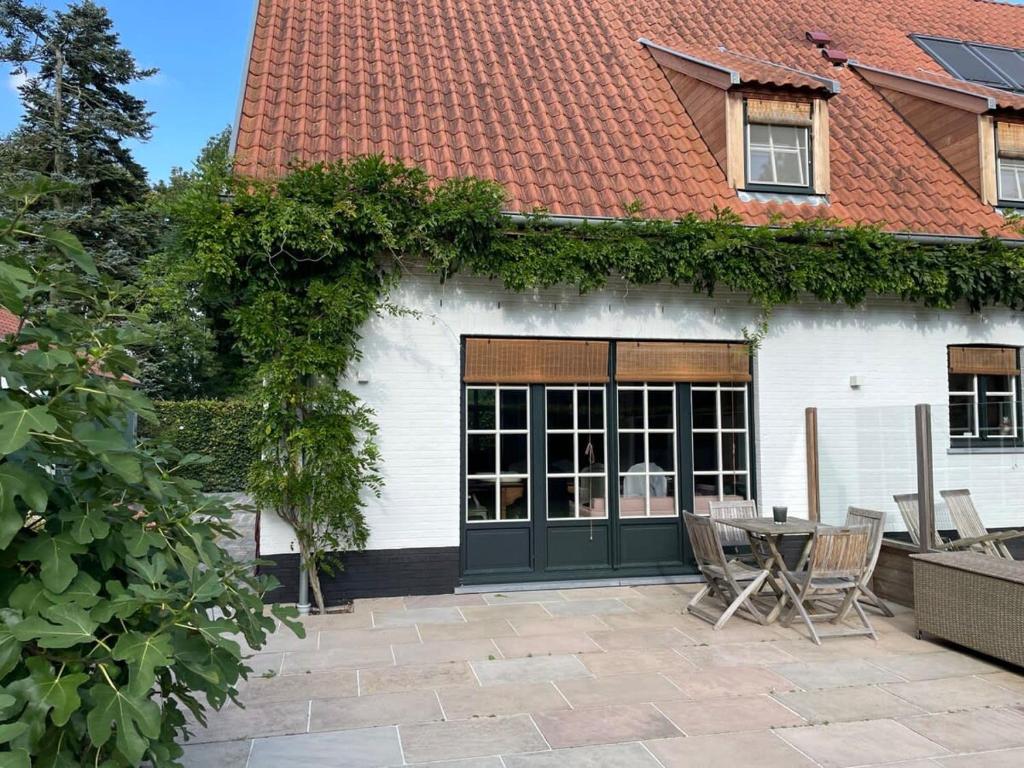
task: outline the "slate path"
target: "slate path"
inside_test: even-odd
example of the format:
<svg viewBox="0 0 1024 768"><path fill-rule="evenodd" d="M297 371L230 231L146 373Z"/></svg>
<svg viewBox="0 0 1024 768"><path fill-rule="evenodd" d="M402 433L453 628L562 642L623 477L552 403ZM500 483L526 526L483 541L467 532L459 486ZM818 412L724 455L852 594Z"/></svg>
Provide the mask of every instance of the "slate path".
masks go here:
<svg viewBox="0 0 1024 768"><path fill-rule="evenodd" d="M816 646L795 628L763 627L735 619L719 632L682 612L694 585L600 588L526 593L392 598L357 601L353 614L308 618L305 640L283 629L249 663L259 672L241 689L246 708L228 705L185 748L189 768L393 768L412 764L441 768L693 768L756 765L760 768L891 766L901 768L997 768L1024 765L1024 674L943 645L913 638L913 615L903 610L893 619L874 618L881 639L842 638Z"/></svg>

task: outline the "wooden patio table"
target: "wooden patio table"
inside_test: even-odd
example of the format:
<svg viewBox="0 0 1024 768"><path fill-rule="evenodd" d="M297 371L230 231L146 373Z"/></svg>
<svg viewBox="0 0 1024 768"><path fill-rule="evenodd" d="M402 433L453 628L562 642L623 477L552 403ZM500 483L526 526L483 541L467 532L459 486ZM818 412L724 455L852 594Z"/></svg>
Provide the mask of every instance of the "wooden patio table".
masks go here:
<svg viewBox="0 0 1024 768"><path fill-rule="evenodd" d="M785 523L776 523L770 518L722 519L716 522L745 531L750 541L752 551L761 566L770 572L766 581L775 593L777 603L766 616L768 624L778 621L788 599L787 595L779 580L784 579L789 571L781 551L781 543L784 536L791 535L800 535L808 537L797 562L796 570L801 570L809 557L815 534L822 524L801 518L789 517Z"/></svg>

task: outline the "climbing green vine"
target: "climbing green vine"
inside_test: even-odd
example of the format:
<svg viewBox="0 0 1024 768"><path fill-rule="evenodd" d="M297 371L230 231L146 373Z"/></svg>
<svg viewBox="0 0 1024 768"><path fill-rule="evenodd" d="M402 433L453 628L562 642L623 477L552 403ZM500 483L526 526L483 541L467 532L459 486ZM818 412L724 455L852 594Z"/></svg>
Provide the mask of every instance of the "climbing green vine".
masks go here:
<svg viewBox="0 0 1024 768"><path fill-rule="evenodd" d="M540 211L515 222L502 212L507 200L499 184L477 179L432 180L419 169L371 156L331 165L304 166L274 181L238 178L224 162L206 162L192 187L174 199L168 212L175 224L176 244L156 271L165 277L161 293L223 333L247 363L237 375L264 409L256 434L260 456L249 479L256 500L292 524L318 603L323 604L316 573L330 551L363 546L368 533L362 513L365 491L376 492L381 484L373 414L352 394L338 387L359 355L362 327L374 313L399 311L387 297L408 265L420 262L445 281L462 272L492 278L516 292L570 284L583 293L599 289L614 277L635 286L665 283L708 297L722 290L746 295L760 313L756 326L743 332L753 343L764 337L771 309L809 297L823 302L856 305L873 295L888 295L934 307L951 307L962 302L975 311L994 305L1024 309L1024 251L987 234L960 242L924 243L900 238L869 226L842 226L830 220L751 227L730 211L669 221L644 219L636 210L625 220L565 226Z"/></svg>

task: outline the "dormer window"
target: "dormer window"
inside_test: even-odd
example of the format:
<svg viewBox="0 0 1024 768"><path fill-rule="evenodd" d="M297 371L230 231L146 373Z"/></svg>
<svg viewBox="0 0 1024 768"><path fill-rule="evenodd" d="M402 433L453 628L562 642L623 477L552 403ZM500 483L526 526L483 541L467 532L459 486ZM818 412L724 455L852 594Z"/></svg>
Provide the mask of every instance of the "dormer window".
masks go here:
<svg viewBox="0 0 1024 768"><path fill-rule="evenodd" d="M803 202L814 205L827 204L830 191L829 130L829 100L841 90L838 81L721 47L704 49L688 45L686 51L673 50L641 38L640 43L645 46L662 69L704 142L724 173L727 185L741 192L740 200L786 196L786 202Z"/></svg>
<svg viewBox="0 0 1024 768"><path fill-rule="evenodd" d="M746 158L746 187L752 189L783 189L790 192L810 192L812 175L810 151L811 139L812 111L810 103L756 99L747 99L745 104Z"/></svg>
<svg viewBox="0 0 1024 768"><path fill-rule="evenodd" d="M999 203L1017 207L1024 206L1024 123L1015 123L997 122L996 141L998 188Z"/></svg>

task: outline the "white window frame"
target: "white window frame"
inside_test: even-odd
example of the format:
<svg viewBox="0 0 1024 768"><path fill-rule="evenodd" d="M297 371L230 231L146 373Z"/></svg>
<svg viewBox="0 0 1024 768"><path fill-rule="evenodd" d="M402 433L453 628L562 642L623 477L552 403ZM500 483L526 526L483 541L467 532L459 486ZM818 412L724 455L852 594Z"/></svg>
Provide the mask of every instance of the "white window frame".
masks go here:
<svg viewBox="0 0 1024 768"><path fill-rule="evenodd" d="M745 127L746 131L746 180L748 185L755 185L790 187L797 189L808 189L811 185L811 154L810 150L811 132L810 127L747 122ZM777 153L797 156L798 160L803 160L800 164L802 181L798 183L778 180L779 175L776 159ZM754 180L751 175L752 163L751 159L752 151L755 147L761 151L767 151L771 159L771 166L773 181ZM776 147L771 128L790 128L803 133L805 140L802 150L799 145L795 148L787 145ZM768 144L755 144L751 138L751 129L752 125L763 125L769 129L769 139Z"/></svg>
<svg viewBox="0 0 1024 768"><path fill-rule="evenodd" d="M1017 418L1018 402L1018 376L1008 375L1011 385L1011 391L998 391L986 390L986 400L990 397L1006 397L1010 398L1012 431L1011 435L991 434L986 435L986 439L1007 440L1005 439L1018 440L1018 422ZM977 388L977 375L975 375L975 388ZM980 423L976 423L976 428L980 431Z"/></svg>
<svg viewBox="0 0 1024 768"><path fill-rule="evenodd" d="M693 470L694 492L694 499L696 499L696 477L716 477L717 500L724 500L724 476L746 476L746 500L752 498L753 490L751 480L750 429L750 414L749 389L746 384L738 385L717 383L713 385L692 385L691 390L691 414L693 411L692 392L709 391L715 392L716 428L691 428L691 442L697 434L716 434L717 462L718 470ZM744 434L745 469L741 471L737 470L724 470L722 434ZM743 392L743 421L744 425L742 429L722 427L722 392ZM691 447L695 456L695 446Z"/></svg>
<svg viewBox="0 0 1024 768"><path fill-rule="evenodd" d="M467 524L471 525L517 522L524 523L532 520L532 495L530 481L530 470L532 466L530 431L530 388L526 386L492 385L474 385L465 385L465 407L464 464L465 472L464 495L466 502L465 518ZM495 439L495 472L490 474L470 474L468 470L469 456L469 440L472 435L492 435ZM495 426L493 430L469 428L469 398L468 393L473 390L493 391L495 395ZM469 483L474 480L494 482L495 491L494 506L496 518L492 519L474 520L469 519ZM501 473L501 439L502 435L525 435L527 444L526 473ZM526 429L503 429L501 425L501 393L507 391L526 391ZM502 518L501 497L502 481L524 481L527 504L527 518Z"/></svg>
<svg viewBox="0 0 1024 768"><path fill-rule="evenodd" d="M972 433L954 433L950 426L950 438L957 439L1013 440L1019 440L1018 409L1019 393L1018 395L1019 377L1012 375L1006 375L1011 384L1011 391L986 390L986 397L1010 397L1012 434L1006 435L987 433L983 436L980 419L981 418L979 382L979 374L962 374L970 376L973 389L969 391L949 391L949 396L970 397L972 401L974 418L974 429Z"/></svg>
<svg viewBox="0 0 1024 768"><path fill-rule="evenodd" d="M1006 158L999 156L997 159L998 199L1007 201L1024 203L1024 159ZM1004 162L1008 162L1013 165L1012 170L1016 178L1019 196L1012 197L1005 193L1002 180L1003 166Z"/></svg>
<svg viewBox="0 0 1024 768"><path fill-rule="evenodd" d="M557 385L545 386L544 397L545 465L545 500L546 516L548 520L560 521L577 519L594 520L605 520L609 518L608 445L608 434L607 425L608 419L606 386L585 385ZM550 458L547 454L548 435L571 434L573 438L573 473L551 473L549 469ZM599 432L602 434L604 467L603 473L581 473L579 463L580 453L579 434ZM581 478L604 478L605 506L604 515L580 517L580 482ZM570 517L551 517L548 482L553 479L561 479L572 480L576 491L574 501L574 515ZM548 425L548 394L552 391L573 391L572 409L573 425L572 429L551 429ZM592 426L588 429L581 429L579 425L579 397L581 392L599 392L602 404L602 421L599 429Z"/></svg>
<svg viewBox="0 0 1024 768"><path fill-rule="evenodd" d="M627 472L620 465L618 491L620 499L629 497L622 497L621 484L626 477L644 477L645 497L645 518L677 518L679 514L678 493L679 486L678 475L678 436L676 428L677 412L677 398L675 385L637 384L618 385L616 389L616 406L619 419L618 435L631 434L643 434L645 471L641 472ZM672 447L673 471L650 472L650 434L672 434ZM649 414L649 395L650 391L664 391L672 393L672 428L651 428ZM642 392L643 412L642 428L629 428L621 426L621 416L618 394L625 391ZM673 495L674 509L672 513L664 513L652 514L650 477L664 477L673 479ZM620 519L636 519L636 516L622 517L620 500ZM619 451L621 459L621 441Z"/></svg>
<svg viewBox="0 0 1024 768"><path fill-rule="evenodd" d="M973 413L973 431L970 433L954 433L952 429L952 419L950 419L950 436L953 438L980 438L980 423L978 381L978 374L970 374L972 385L972 390L968 391L949 391L949 397L967 397L971 398L972 409ZM954 407L950 402L950 408Z"/></svg>

